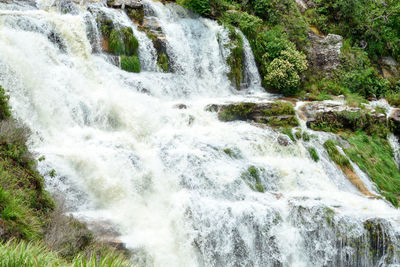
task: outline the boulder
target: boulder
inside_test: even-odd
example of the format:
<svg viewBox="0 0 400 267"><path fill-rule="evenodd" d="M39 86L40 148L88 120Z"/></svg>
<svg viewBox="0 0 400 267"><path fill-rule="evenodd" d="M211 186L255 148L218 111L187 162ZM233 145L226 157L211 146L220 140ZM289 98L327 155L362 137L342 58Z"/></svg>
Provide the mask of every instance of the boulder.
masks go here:
<svg viewBox="0 0 400 267"><path fill-rule="evenodd" d="M392 57L384 57L380 60L381 72L383 77L388 78L392 77L396 77L400 76L400 64Z"/></svg>
<svg viewBox="0 0 400 267"><path fill-rule="evenodd" d="M341 63L340 58L341 48L343 44L343 37L339 35L333 34L329 34L326 36L322 36L310 31L308 36L310 41L310 49L309 47L311 65L316 69L320 69L326 72L332 71L338 67Z"/></svg>

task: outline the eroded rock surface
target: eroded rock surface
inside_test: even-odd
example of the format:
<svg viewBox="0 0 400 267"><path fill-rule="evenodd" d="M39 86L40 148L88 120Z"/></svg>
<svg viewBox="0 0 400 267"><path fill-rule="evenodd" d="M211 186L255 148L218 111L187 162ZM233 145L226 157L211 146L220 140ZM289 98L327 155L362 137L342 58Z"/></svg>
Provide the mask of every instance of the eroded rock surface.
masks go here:
<svg viewBox="0 0 400 267"><path fill-rule="evenodd" d="M340 58L341 48L343 44L343 37L339 35L333 34L329 34L326 36L321 36L311 31L309 32L310 48L310 57L311 65L315 68L320 69L327 72L331 71L337 68L340 64Z"/></svg>

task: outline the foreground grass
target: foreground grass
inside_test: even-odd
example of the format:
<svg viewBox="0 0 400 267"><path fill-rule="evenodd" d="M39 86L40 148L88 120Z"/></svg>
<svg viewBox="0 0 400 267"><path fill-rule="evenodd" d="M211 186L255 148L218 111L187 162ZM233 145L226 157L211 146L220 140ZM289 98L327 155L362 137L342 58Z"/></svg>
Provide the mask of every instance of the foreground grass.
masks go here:
<svg viewBox="0 0 400 267"><path fill-rule="evenodd" d="M347 156L363 170L370 177L373 182L375 182L382 195L395 206L398 207L398 198L400 195L400 173L393 158L393 152L390 145L386 139L378 136L369 136L363 132L356 132L358 133L345 135L344 136L351 145L351 147L343 150Z"/></svg>
<svg viewBox="0 0 400 267"><path fill-rule="evenodd" d="M122 255L111 252L105 255L99 256L94 252L91 256L82 255L78 255L71 261L67 261L59 256L56 252L51 251L42 244L38 242L31 242L23 241L17 242L12 240L5 243L0 244L0 266L9 267L18 267L16 266L33 267L43 266L50 267L60 266L75 267L95 267L131 266L131 265Z"/></svg>

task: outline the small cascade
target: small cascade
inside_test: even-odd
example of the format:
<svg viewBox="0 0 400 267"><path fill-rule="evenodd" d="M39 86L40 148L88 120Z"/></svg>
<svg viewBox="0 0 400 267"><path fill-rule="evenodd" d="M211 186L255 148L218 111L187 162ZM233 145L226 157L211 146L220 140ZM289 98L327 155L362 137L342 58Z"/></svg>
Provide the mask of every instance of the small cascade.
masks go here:
<svg viewBox="0 0 400 267"><path fill-rule="evenodd" d="M34 6L28 3L0 4L0 83L10 96L13 115L32 129L30 148L38 155L44 155L46 160L39 163L39 170L45 176L47 188L53 193L64 194L71 213L85 221L107 221L119 232L119 237L133 253L133 260L147 266L393 266L400 265L400 212L384 200L364 197L330 158L323 144L337 135L309 130L301 117L300 102L296 107L300 123L300 139L294 142L275 129L243 121L220 122L215 113L204 110L208 104L217 103L273 100L274 96L260 91L261 82L249 43L243 35L244 61L244 80L241 92L235 89L228 78L229 67L225 60L230 51L226 45L230 41L227 29L212 20L199 17L176 4L144 0L144 25L131 20L126 10L107 8L104 3L92 2L59 6L53 1L38 1ZM105 21L117 29L131 28L139 44L138 56L142 67L138 74L120 69L121 56L106 52L101 21ZM354 169L372 192L377 193L366 175L360 169ZM160 48L168 60L168 70L160 67ZM315 162L308 152L313 147L320 160ZM48 174L53 168L57 174L54 178Z"/></svg>

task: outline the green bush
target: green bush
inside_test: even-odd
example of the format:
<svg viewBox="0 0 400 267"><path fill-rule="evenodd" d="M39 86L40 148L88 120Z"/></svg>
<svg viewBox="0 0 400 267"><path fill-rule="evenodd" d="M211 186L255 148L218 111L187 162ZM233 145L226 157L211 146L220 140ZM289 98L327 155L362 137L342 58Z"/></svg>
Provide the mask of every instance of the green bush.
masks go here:
<svg viewBox="0 0 400 267"><path fill-rule="evenodd" d="M248 39L251 44L263 26L263 21L259 18L255 16L248 14L247 12L231 11L232 12L227 12L223 14L222 18L220 20L225 23L239 28Z"/></svg>
<svg viewBox="0 0 400 267"><path fill-rule="evenodd" d="M121 69L126 70L124 71L139 73L141 68L140 62L137 56L128 56L122 55L121 58Z"/></svg>
<svg viewBox="0 0 400 267"><path fill-rule="evenodd" d="M210 15L211 9L211 5L209 0L178 0L177 3L187 8L200 15L202 15L206 16Z"/></svg>

